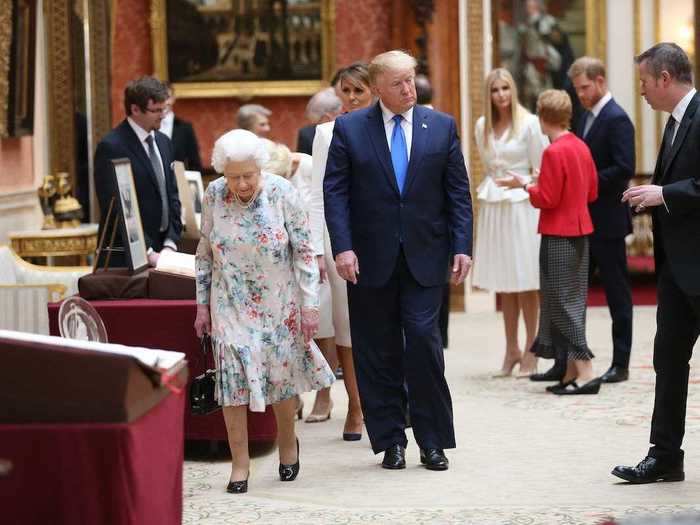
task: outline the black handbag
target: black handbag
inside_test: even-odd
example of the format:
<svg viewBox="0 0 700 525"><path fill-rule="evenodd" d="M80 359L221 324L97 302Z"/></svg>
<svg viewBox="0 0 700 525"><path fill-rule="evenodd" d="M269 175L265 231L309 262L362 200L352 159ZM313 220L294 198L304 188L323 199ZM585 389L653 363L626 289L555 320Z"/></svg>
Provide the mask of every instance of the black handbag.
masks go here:
<svg viewBox="0 0 700 525"><path fill-rule="evenodd" d="M189 392L190 408L190 412L195 415L207 415L216 411L221 408L215 398L215 391L216 371L211 369L206 369L205 363L205 372L192 380ZM206 363L206 354L211 351L211 339L208 333L201 338L202 360Z"/></svg>

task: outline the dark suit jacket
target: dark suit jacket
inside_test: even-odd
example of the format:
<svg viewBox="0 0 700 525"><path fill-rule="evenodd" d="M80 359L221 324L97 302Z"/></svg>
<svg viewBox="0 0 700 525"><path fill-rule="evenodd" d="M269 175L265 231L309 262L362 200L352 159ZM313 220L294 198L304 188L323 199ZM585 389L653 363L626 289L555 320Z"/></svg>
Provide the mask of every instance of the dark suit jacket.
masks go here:
<svg viewBox="0 0 700 525"><path fill-rule="evenodd" d="M297 152L304 153L311 155L312 153L312 147L315 135L316 129L316 124L300 128L298 132L297 145Z"/></svg>
<svg viewBox="0 0 700 525"><path fill-rule="evenodd" d="M658 158L653 178L653 184L661 185L668 212L663 204L653 209L654 252L657 272L661 269L662 264L668 264L674 280L684 293L694 296L700 296L700 113L697 108L700 104L700 94L696 94L691 101L678 128L669 159ZM665 151L663 142L660 151Z"/></svg>
<svg viewBox="0 0 700 525"><path fill-rule="evenodd" d="M192 124L175 116L173 123L173 129L171 141L175 160L184 162L186 169L200 171L202 170L198 144Z"/></svg>
<svg viewBox="0 0 700 525"><path fill-rule="evenodd" d="M168 228L163 235L160 231L162 204L156 176L146 152L127 120L125 120L106 135L98 144L95 155L95 185L102 215L101 224L104 224L105 215L109 207L111 197L116 195L115 180L112 159L125 158L130 159L147 249L149 247L156 251L162 250L162 243L167 237L177 243L180 238L182 228L181 217L181 209L174 172L172 170L173 155L170 141L167 136L157 131L155 133L155 140L163 162L170 218ZM123 245L120 238L116 245Z"/></svg>
<svg viewBox="0 0 700 525"><path fill-rule="evenodd" d="M587 136L583 139L583 130L585 126L585 118L582 118L576 133L589 147L598 172L598 199L589 206L594 226L593 237L603 239L621 238L632 232L631 213L628 205L621 202L621 198L635 172L635 154L634 127L627 114L613 99L604 106L592 125Z"/></svg>
<svg viewBox="0 0 700 525"><path fill-rule="evenodd" d="M450 116L421 106L414 106L411 154L403 194L399 194L379 103L369 108L352 112L336 119L324 177L325 215L334 254L353 249L358 257L360 271L357 284L374 287L383 286L394 272L402 243L407 263L415 279L423 286L443 285L446 281L451 254L472 254L472 211L467 174L454 119Z"/></svg>

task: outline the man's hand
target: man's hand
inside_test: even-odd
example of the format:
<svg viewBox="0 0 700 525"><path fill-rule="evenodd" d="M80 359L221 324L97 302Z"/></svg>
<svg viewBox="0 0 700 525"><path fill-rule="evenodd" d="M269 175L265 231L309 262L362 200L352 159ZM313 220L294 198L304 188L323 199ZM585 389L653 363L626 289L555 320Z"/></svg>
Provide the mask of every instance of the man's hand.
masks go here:
<svg viewBox="0 0 700 525"><path fill-rule="evenodd" d="M320 318L319 310L310 308L301 308L301 329L304 337L304 341L308 343L311 340L318 330L319 326Z"/></svg>
<svg viewBox="0 0 700 525"><path fill-rule="evenodd" d="M662 187L657 185L641 185L628 188L623 194L622 198L622 202L626 202L638 212L643 211L645 208L658 206L663 204Z"/></svg>
<svg viewBox="0 0 700 525"><path fill-rule="evenodd" d="M324 283L327 279L327 272L324 255L317 255L316 258L320 276L320 283Z"/></svg>
<svg viewBox="0 0 700 525"><path fill-rule="evenodd" d="M454 259L453 266L450 281L453 284L458 284L462 283L467 276L469 272L472 265L472 261L471 257L464 254L455 254Z"/></svg>
<svg viewBox="0 0 700 525"><path fill-rule="evenodd" d="M337 272L344 280L357 284L357 275L359 275L359 265L358 260L353 250L348 250L338 254L335 259Z"/></svg>
<svg viewBox="0 0 700 525"><path fill-rule="evenodd" d="M211 319L209 307L208 305L197 304L197 309L196 318L194 323L194 327L198 338L201 338L205 333L210 334L211 332Z"/></svg>
<svg viewBox="0 0 700 525"><path fill-rule="evenodd" d="M152 252L147 255L147 259L150 266L152 267L156 267L157 265L158 260L159 256L159 252L152 251Z"/></svg>

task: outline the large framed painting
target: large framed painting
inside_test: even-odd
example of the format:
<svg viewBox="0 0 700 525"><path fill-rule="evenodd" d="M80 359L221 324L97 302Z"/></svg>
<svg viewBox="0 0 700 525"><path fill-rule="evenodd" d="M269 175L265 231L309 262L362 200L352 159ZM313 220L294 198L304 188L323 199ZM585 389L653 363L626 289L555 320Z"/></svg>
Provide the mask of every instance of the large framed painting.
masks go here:
<svg viewBox="0 0 700 525"><path fill-rule="evenodd" d="M518 88L521 103L533 112L538 95L544 90L551 88L568 90L576 105L577 101L567 74L568 69L575 59L585 55L597 57L606 62L606 0L499 0L494 0L493 7L494 50L493 63L506 68L512 73Z"/></svg>
<svg viewBox="0 0 700 525"><path fill-rule="evenodd" d="M178 97L242 97L284 95L310 95L318 91L331 76L334 65L333 29L335 16L334 0L151 0L151 22L155 72L158 77L172 83Z"/></svg>

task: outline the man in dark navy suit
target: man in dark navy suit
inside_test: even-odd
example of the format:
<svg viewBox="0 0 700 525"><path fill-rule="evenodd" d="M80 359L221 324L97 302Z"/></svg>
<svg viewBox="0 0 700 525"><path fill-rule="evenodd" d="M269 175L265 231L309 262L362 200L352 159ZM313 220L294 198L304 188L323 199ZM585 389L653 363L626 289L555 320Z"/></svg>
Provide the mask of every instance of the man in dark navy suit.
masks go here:
<svg viewBox="0 0 700 525"><path fill-rule="evenodd" d="M187 170L202 171L202 166L199 151L198 141L192 124L185 120L175 116L173 108L176 101L174 90L170 84L166 84L169 96L166 100L166 111L160 125L160 131L170 138L172 146L174 160L183 162Z"/></svg>
<svg viewBox="0 0 700 525"><path fill-rule="evenodd" d="M598 172L599 198L588 206L595 227L590 242L591 259L591 274L597 267L604 288L612 323L613 356L611 366L601 377L602 382L613 383L627 380L631 349L633 308L627 266L625 236L632 232L631 214L628 206L621 202L621 198L635 172L635 153L634 126L626 113L617 103L608 90L605 67L599 59L590 57L581 57L570 66L569 75L582 106L586 110L575 132L589 146Z"/></svg>
<svg viewBox="0 0 700 525"><path fill-rule="evenodd" d="M102 215L101 224L103 225L111 198L117 195L111 159L128 158L131 164L148 256L149 264L155 266L160 251L164 249L176 250L182 229L180 204L175 177L172 168L173 156L170 139L158 130L166 108L167 87L154 77L143 77L128 83L124 93L124 104L127 117L101 140L97 147L95 155L95 177L96 191ZM127 262L115 252L111 258L113 266L123 266ZM123 241L119 234L116 245L123 246Z"/></svg>
<svg viewBox="0 0 700 525"><path fill-rule="evenodd" d="M454 118L415 104L415 59L402 51L392 51L376 56L369 67L371 84L380 101L371 107L336 118L324 181L325 215L338 274L347 281L353 351L362 406L368 432L374 453L384 452L383 468L405 469L405 408L408 397L414 436L420 449L421 462L431 470L446 470L449 464L443 450L455 447L451 397L444 375L444 357L438 322L443 287L450 272L454 283L463 282L471 266L472 234L472 213L468 180Z"/></svg>

